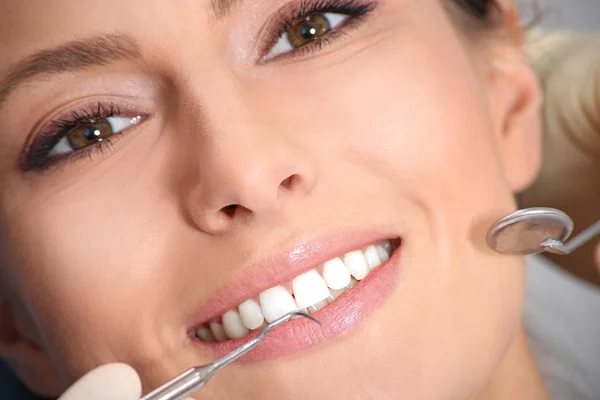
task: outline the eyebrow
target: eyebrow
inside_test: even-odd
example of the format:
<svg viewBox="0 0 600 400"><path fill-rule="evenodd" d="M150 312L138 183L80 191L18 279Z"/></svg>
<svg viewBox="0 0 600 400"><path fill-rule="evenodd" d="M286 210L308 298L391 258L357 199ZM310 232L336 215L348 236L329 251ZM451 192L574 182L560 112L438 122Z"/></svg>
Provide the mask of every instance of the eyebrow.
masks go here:
<svg viewBox="0 0 600 400"><path fill-rule="evenodd" d="M29 56L18 62L10 69L4 80L0 82L0 107L8 98L11 93L24 83L35 78L80 70L94 66L104 66L122 60L140 59L141 55L140 49L136 41L128 35L110 34L102 36L98 36L78 41L73 41L53 49L44 50Z"/></svg>
<svg viewBox="0 0 600 400"><path fill-rule="evenodd" d="M244 0L212 0L212 8L215 15L218 20L228 15L231 10L240 4Z"/></svg>
<svg viewBox="0 0 600 400"><path fill-rule="evenodd" d="M118 34L107 34L109 35L98 36L78 41L73 41L53 49L41 51L30 56L19 62L9 70L4 80L0 81L0 109L12 92L24 83L37 77L80 70L94 66L103 66L117 61L137 59L141 58L141 51L137 41L128 35ZM225 18L233 8L239 5L244 0L211 0L212 9L217 19Z"/></svg>

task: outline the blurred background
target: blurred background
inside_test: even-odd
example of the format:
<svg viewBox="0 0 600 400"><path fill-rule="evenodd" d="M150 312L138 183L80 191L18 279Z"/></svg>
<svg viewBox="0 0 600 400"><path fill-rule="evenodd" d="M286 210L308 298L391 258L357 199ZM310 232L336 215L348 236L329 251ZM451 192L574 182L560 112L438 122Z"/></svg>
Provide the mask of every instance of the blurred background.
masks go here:
<svg viewBox="0 0 600 400"><path fill-rule="evenodd" d="M583 31L595 30L600 28L600 0L518 0L526 21L531 21L532 11L538 8L542 11L542 18L539 24L543 27L552 29L567 28Z"/></svg>

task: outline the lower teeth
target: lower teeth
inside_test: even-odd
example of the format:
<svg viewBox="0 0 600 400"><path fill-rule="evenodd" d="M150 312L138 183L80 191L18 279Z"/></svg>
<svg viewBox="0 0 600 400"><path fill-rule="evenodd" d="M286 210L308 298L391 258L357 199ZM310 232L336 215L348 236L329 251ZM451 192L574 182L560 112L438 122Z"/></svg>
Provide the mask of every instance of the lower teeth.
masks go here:
<svg viewBox="0 0 600 400"><path fill-rule="evenodd" d="M329 304L329 302L328 300L324 300L322 301L317 303L313 305L308 307L307 310L311 314L316 312L323 308Z"/></svg>

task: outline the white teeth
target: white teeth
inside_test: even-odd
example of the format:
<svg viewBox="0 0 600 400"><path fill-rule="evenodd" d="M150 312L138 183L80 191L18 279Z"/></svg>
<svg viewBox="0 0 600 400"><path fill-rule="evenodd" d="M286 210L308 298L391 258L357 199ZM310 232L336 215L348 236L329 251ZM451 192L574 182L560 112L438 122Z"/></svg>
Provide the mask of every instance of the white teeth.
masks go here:
<svg viewBox="0 0 600 400"><path fill-rule="evenodd" d="M293 279L292 284L295 300L299 308L306 308L315 304L328 298L330 293L327 285L319 273L315 270L312 270Z"/></svg>
<svg viewBox="0 0 600 400"><path fill-rule="evenodd" d="M338 298L339 296L345 292L348 288L343 288L341 289L330 289L330 295L329 302L331 302Z"/></svg>
<svg viewBox="0 0 600 400"><path fill-rule="evenodd" d="M223 341L227 340L227 336L224 329L222 324L217 321L211 321L209 324L211 330L213 335L217 342L218 341Z"/></svg>
<svg viewBox="0 0 600 400"><path fill-rule="evenodd" d="M260 293L259 298L264 317L269 323L292 311L298 310L298 307L292 295L282 286L277 286Z"/></svg>
<svg viewBox="0 0 600 400"><path fill-rule="evenodd" d="M380 244L375 245L381 261L381 263L388 261L391 253L391 242L387 241L382 245Z"/></svg>
<svg viewBox="0 0 600 400"><path fill-rule="evenodd" d="M235 310L231 310L222 315L222 324L225 332L227 336L231 339L239 339L249 334L249 330L243 323L239 313Z"/></svg>
<svg viewBox="0 0 600 400"><path fill-rule="evenodd" d="M308 307L308 312L313 313L317 312L318 311L323 308L329 304L329 301L327 300L323 300ZM328 297L330 296L328 290Z"/></svg>
<svg viewBox="0 0 600 400"><path fill-rule="evenodd" d="M258 328L262 325L264 321L264 317L260 306L254 300L250 299L243 303L239 307L239 311L241 319L244 325L249 329L253 330Z"/></svg>
<svg viewBox="0 0 600 400"><path fill-rule="evenodd" d="M335 258L331 260L324 263L323 270L323 277L328 287L335 290L344 288L350 283L351 277L350 273L346 266L340 258Z"/></svg>
<svg viewBox="0 0 600 400"><path fill-rule="evenodd" d="M389 259L389 254L391 254L392 250L392 243L390 240L386 240L379 244L379 246L380 246L385 250L388 257Z"/></svg>
<svg viewBox="0 0 600 400"><path fill-rule="evenodd" d="M216 341L216 339L210 329L205 326L201 326L196 329L195 333L198 338L206 342L212 342Z"/></svg>
<svg viewBox="0 0 600 400"><path fill-rule="evenodd" d="M380 258L379 253L375 245L371 245L366 248L366 249L364 253L367 260L369 269L372 270L379 266L382 262Z"/></svg>
<svg viewBox="0 0 600 400"><path fill-rule="evenodd" d="M258 299L249 299L233 309L206 324L199 325L195 331L196 337L207 342L241 338L248 335L250 331L258 329L264 325L265 320L269 323L292 311L303 310L310 313L314 313L325 307L347 291L355 286L371 272L389 259L392 253L392 242L389 240L368 246L361 251L352 251L341 257L334 258L322 264L322 274L317 269L306 272L292 280L291 285L293 295L283 286L277 286L266 290L259 294Z"/></svg>
<svg viewBox="0 0 600 400"><path fill-rule="evenodd" d="M367 259L362 251L354 251L344 255L343 261L353 277L358 280L364 279L370 272L368 266Z"/></svg>
<svg viewBox="0 0 600 400"><path fill-rule="evenodd" d="M354 287L358 284L357 280L353 278L352 277L349 283L346 287L339 289L330 289L330 296L328 300L330 302L331 302L336 299L342 294L346 292L348 290Z"/></svg>

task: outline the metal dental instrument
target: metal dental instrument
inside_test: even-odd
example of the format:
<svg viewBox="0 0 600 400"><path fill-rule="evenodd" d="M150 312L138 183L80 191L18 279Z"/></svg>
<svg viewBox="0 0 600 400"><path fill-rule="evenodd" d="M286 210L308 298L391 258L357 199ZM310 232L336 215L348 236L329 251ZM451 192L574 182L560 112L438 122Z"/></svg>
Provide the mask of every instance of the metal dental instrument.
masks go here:
<svg viewBox="0 0 600 400"><path fill-rule="evenodd" d="M282 324L296 317L306 317L319 324L321 323L310 315L300 311L295 311L289 313L270 323L263 329L259 335L237 349L221 358L211 363L201 366L189 369L157 389L143 397L139 400L182 400L188 396L201 390L215 373L247 353L259 344L266 336L269 331Z"/></svg>
<svg viewBox="0 0 600 400"><path fill-rule="evenodd" d="M489 230L486 239L490 248L502 254L525 255L546 252L563 255L569 254L600 234L600 220L596 222L565 244L573 232L574 224L571 218L560 210L549 208L528 208L516 212L496 222Z"/></svg>

